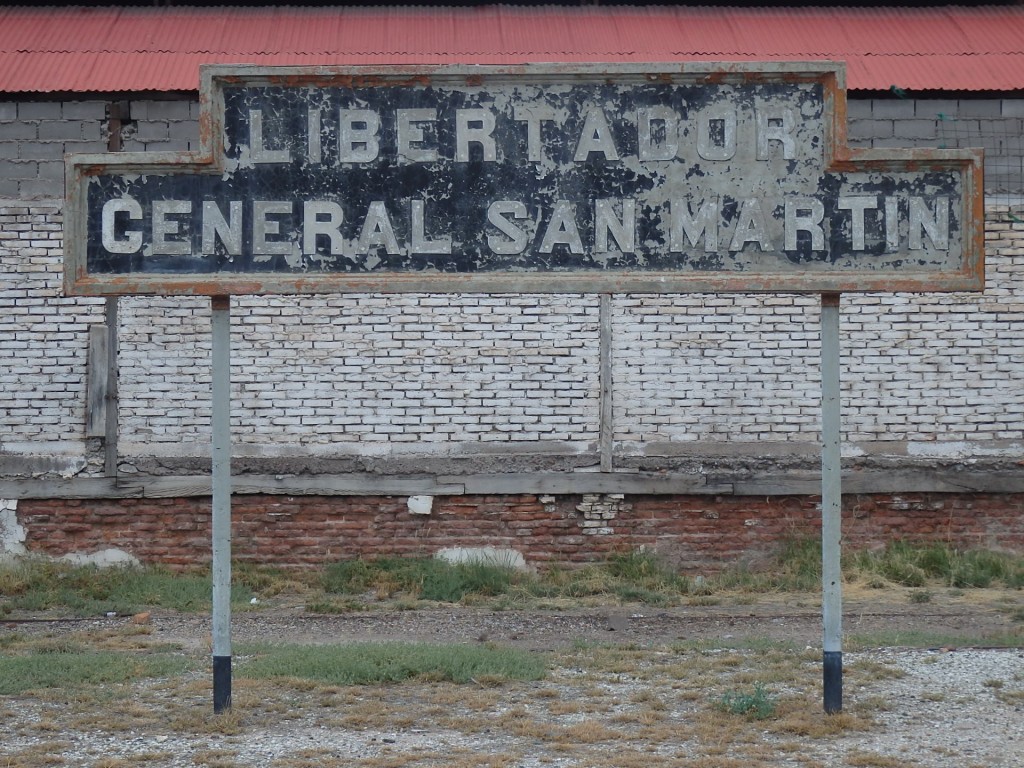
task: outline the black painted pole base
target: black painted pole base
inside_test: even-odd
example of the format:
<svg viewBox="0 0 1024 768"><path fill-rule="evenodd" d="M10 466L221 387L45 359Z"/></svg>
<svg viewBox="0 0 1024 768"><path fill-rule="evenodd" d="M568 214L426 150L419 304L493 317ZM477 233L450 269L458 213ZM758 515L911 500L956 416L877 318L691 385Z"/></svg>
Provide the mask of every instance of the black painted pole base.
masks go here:
<svg viewBox="0 0 1024 768"><path fill-rule="evenodd" d="M842 711L842 701L843 697L842 684L843 665L841 651L824 651L823 656L823 674L824 710L826 714L835 714Z"/></svg>
<svg viewBox="0 0 1024 768"><path fill-rule="evenodd" d="M231 656L213 656L213 695L214 713L219 714L231 709L231 685L232 681L231 670Z"/></svg>

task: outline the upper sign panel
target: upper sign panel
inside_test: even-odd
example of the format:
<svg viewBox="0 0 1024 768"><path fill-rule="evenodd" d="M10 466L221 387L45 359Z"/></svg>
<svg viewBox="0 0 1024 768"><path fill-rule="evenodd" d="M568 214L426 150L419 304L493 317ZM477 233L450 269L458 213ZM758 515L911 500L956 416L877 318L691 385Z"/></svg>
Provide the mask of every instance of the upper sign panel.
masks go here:
<svg viewBox="0 0 1024 768"><path fill-rule="evenodd" d="M741 65L678 64L622 67L530 66L519 68L205 68L202 75L202 151L192 154L127 153L68 157L67 292L71 294L203 294L374 291L598 292L971 290L983 287L981 153L934 150L849 151L846 147L843 72L837 64Z"/></svg>

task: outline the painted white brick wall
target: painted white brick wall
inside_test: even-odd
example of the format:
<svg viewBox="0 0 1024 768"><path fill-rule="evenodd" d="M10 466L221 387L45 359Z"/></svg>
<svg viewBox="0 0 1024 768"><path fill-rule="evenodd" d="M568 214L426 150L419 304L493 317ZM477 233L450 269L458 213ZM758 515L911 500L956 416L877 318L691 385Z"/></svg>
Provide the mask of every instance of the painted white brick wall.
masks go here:
<svg viewBox="0 0 1024 768"><path fill-rule="evenodd" d="M393 450L422 450L449 455L482 443L566 442L591 448L597 437L597 301L574 296L537 297L352 295L333 297L235 298L233 305L233 427L240 455L354 452L383 456ZM120 344L122 441L140 450L177 454L182 444L209 442L209 303L202 300L135 298L123 301Z"/></svg>
<svg viewBox="0 0 1024 768"><path fill-rule="evenodd" d="M1024 447L1024 223L1009 216L1005 208L991 208L986 228L987 278L985 294L847 295L842 300L842 361L843 425L848 454L883 448L885 443L902 443L896 453L957 456L1001 451L1017 455ZM819 299L795 295L752 297L665 296L621 297L616 302L615 367L616 437L629 451L658 453L664 444L704 441L758 442L819 440Z"/></svg>
<svg viewBox="0 0 1024 768"><path fill-rule="evenodd" d="M358 296L242 298L233 301L234 433L240 455L392 456L412 453L434 456L513 451L593 452L598 436L598 300L591 296ZM976 294L844 296L842 309L844 423L847 454L868 451L924 455L1020 455L1024 437L1024 222L991 207L987 227L987 291ZM809 447L818 440L818 299L798 296L629 296L613 298L615 435L620 453L658 453L681 447L697 451L732 445L758 454L768 442ZM103 321L103 300L60 298L61 220L59 203L0 203L0 455L85 455L84 418L88 324ZM199 456L209 451L209 301L196 298L132 298L121 299L121 454Z"/></svg>
<svg viewBox="0 0 1024 768"><path fill-rule="evenodd" d="M60 298L62 259L62 215L59 203L33 204L0 202L0 453L84 456L85 399L88 323L103 322L103 299L71 300Z"/></svg>
<svg viewBox="0 0 1024 768"><path fill-rule="evenodd" d="M817 299L785 295L750 297L694 295L690 296L628 296L615 299L613 350L616 411L614 436L635 451L663 443L707 441L746 442L763 440L816 439L818 390L817 363L818 348Z"/></svg>

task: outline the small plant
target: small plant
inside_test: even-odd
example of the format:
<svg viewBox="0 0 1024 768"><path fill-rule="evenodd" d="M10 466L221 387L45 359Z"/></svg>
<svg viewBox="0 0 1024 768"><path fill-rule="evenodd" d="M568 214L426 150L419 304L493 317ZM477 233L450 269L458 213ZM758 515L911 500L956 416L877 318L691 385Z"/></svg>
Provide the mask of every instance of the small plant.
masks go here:
<svg viewBox="0 0 1024 768"><path fill-rule="evenodd" d="M917 604L923 604L931 602L932 598L932 593L927 590L916 590L910 593L909 598L910 602Z"/></svg>
<svg viewBox="0 0 1024 768"><path fill-rule="evenodd" d="M754 687L753 692L742 693L738 692L727 692L718 701L717 708L721 711L731 714L757 720L762 720L772 717L776 710L776 704L772 697L767 693L762 685L758 683Z"/></svg>

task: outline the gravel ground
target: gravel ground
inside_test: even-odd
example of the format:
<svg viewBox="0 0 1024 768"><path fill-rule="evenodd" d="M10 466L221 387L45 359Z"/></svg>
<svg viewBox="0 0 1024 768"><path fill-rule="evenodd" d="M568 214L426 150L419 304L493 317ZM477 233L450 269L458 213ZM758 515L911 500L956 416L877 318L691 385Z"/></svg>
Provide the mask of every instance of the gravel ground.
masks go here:
<svg viewBox="0 0 1024 768"><path fill-rule="evenodd" d="M621 672L592 676L564 661L588 646L658 648L682 640L729 641L763 636L819 648L820 616L816 609L769 602L755 606L720 606L651 610L585 608L568 611L499 611L441 608L412 611L376 611L338 616L308 616L296 606L236 614L232 623L236 643L268 639L312 644L356 640L420 640L432 642L491 642L553 653L559 661L544 682L510 684L488 694L484 717L494 719L494 728L445 728L423 715L440 690L427 682L364 691L359 701L387 698L388 719L346 727L343 707L319 705L297 693L293 711L275 716L273 708L251 713L262 704L240 686L232 716L235 728L219 729L211 715L187 729L142 718L140 727L88 727L88 718L61 716L76 709L73 700L30 695L0 698L6 735L0 747L0 767L61 765L118 768L145 763L159 768L261 766L425 766L509 768L630 766L644 763L615 760L615 746L589 742L568 753L531 733L501 726L518 709L543 721L553 700L568 703L590 697L602 700L596 711L564 715L560 726L622 723L629 703L654 697L666 703L661 715L670 726L643 747L649 767L671 765L728 768L735 766L928 766L956 768L1017 768L1024 764L1024 650L945 646L927 649L889 647L845 653L846 669L881 669L885 674L853 674L845 681L845 712L868 710L871 727L800 737L751 726L737 745L725 744L698 761L709 740L694 736L701 700L684 694L677 680L654 680ZM970 637L1014 626L1007 613L949 600L925 606L847 602L846 632L871 634L903 627ZM140 681L110 692L117 708L209 710L208 672L199 672L170 689L165 681ZM153 643L175 642L196 653L208 648L209 617L154 613L148 626ZM9 623L4 631L29 634L94 631L129 625L129 618L114 617L97 621ZM741 651L743 667L758 668L758 653ZM814 667L815 652L811 650L804 664Z"/></svg>

